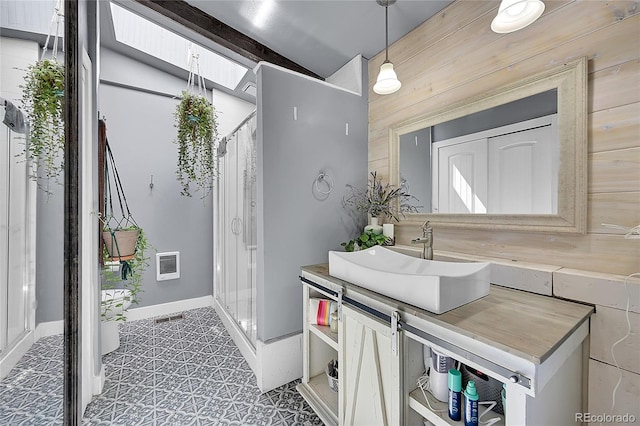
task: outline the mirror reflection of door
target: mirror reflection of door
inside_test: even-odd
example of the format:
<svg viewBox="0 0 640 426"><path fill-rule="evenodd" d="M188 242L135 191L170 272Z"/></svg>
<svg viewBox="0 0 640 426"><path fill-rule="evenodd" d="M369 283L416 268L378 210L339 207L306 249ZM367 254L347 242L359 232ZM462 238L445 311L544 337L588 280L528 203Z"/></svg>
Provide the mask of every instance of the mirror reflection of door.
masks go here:
<svg viewBox="0 0 640 426"><path fill-rule="evenodd" d="M557 214L557 164L554 160L553 149L553 132L556 127L551 123L539 127L489 138L489 201L488 212L500 214Z"/></svg>
<svg viewBox="0 0 640 426"><path fill-rule="evenodd" d="M448 213L533 214L557 214L557 193L558 159L556 114L433 143L433 212Z"/></svg>
<svg viewBox="0 0 640 426"><path fill-rule="evenodd" d="M449 145L447 141L435 144L434 149L434 167L437 172L434 182L434 200L433 211L443 213L487 213L487 186L488 182L487 137L474 140L457 142Z"/></svg>
<svg viewBox="0 0 640 426"><path fill-rule="evenodd" d="M419 200L417 204L419 213L470 214L557 214L558 165L560 154L557 120L558 90L553 89L487 109L469 114L414 131L399 135L399 184Z"/></svg>

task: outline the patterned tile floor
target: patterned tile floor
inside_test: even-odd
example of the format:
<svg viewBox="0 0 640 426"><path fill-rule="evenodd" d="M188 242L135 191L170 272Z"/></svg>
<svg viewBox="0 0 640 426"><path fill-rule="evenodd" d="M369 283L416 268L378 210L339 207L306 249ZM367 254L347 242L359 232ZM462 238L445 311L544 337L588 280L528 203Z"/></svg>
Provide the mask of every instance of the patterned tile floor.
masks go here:
<svg viewBox="0 0 640 426"><path fill-rule="evenodd" d="M83 425L319 425L323 424L295 389L296 381L262 395L258 389L254 375L213 309L203 308L183 312L184 319L156 324L151 320L132 321L121 325L121 347L104 357L106 380L103 393L94 397L84 413ZM39 340L5 379L0 382L0 425L49 425L62 424L62 364L63 352L61 336L53 336Z"/></svg>

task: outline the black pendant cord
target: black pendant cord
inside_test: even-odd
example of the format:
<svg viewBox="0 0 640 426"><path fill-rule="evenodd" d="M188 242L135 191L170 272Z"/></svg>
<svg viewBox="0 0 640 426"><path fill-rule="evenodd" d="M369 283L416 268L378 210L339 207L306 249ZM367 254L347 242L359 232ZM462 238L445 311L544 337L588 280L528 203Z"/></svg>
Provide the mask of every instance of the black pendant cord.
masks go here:
<svg viewBox="0 0 640 426"><path fill-rule="evenodd" d="M64 5L65 84L64 103L65 140L64 153L64 321L64 370L63 421L66 426L77 426L80 422L80 380L79 357L80 353L79 340L79 197L79 118L80 113L79 98L78 51L78 0L65 0Z"/></svg>

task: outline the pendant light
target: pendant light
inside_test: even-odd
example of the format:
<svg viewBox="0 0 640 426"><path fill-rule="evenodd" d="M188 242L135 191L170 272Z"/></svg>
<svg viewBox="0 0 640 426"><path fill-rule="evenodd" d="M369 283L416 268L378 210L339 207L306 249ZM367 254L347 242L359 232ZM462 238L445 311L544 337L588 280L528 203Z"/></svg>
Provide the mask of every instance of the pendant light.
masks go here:
<svg viewBox="0 0 640 426"><path fill-rule="evenodd" d="M398 79L392 63L388 60L388 7L396 2L396 0L376 0L379 5L385 7L385 33L386 37L385 42L385 60L381 67L375 84L373 90L375 93L383 95L393 93L400 89L401 83Z"/></svg>
<svg viewBox="0 0 640 426"><path fill-rule="evenodd" d="M541 16L545 8L544 3L540 0L502 0L499 9L497 16L493 20L491 24L491 29L497 33L510 33L521 29L531 24Z"/></svg>

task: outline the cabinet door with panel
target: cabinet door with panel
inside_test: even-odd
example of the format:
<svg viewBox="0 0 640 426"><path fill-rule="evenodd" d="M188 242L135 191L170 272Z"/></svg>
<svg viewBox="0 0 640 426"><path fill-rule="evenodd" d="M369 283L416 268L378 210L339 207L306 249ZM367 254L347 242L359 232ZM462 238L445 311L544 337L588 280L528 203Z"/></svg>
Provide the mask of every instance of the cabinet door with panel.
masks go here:
<svg viewBox="0 0 640 426"><path fill-rule="evenodd" d="M369 426L402 424L401 396L400 387L401 356L398 333L392 334L390 325L353 308L343 305L340 334L339 391L339 416L341 425L364 425ZM395 338L395 352L391 349Z"/></svg>

